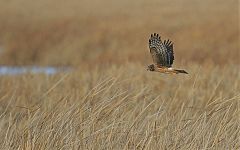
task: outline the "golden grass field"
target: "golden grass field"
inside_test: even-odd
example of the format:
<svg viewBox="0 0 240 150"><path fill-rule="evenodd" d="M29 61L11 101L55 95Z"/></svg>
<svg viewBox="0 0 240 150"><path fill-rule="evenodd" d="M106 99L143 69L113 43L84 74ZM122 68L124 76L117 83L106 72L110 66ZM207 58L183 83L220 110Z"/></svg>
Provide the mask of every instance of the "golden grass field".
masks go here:
<svg viewBox="0 0 240 150"><path fill-rule="evenodd" d="M133 1L112 1L108 0L102 1L71 0L67 1L59 0L52 0L32 1L28 0L8 1L1 0L0 5L0 64L12 66L28 66L32 65L47 66L69 66L74 69L70 72L52 75L38 74L9 75L0 76L0 149L51 149L177 149L240 149L240 66L239 25L239 1L231 0L194 1L190 0L179 1L175 0L169 1L145 0ZM152 63L148 48L148 41L149 35L154 32L161 34L162 39L170 38L174 43L175 60L173 67L187 70L189 75L169 75L146 71L147 65Z"/></svg>

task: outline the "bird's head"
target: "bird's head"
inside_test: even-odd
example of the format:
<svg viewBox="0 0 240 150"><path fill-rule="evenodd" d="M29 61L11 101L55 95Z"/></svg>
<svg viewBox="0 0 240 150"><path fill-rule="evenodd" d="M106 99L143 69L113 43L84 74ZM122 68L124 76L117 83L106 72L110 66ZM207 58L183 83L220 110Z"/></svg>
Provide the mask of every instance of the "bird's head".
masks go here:
<svg viewBox="0 0 240 150"><path fill-rule="evenodd" d="M149 65L148 64L147 71L154 71L155 69L153 64Z"/></svg>

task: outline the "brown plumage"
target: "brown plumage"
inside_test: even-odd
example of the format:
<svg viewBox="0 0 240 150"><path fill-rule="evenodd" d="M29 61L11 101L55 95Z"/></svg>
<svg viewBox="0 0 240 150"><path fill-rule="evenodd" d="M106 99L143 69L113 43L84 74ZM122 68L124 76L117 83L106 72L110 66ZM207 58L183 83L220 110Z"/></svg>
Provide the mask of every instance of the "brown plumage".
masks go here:
<svg viewBox="0 0 240 150"><path fill-rule="evenodd" d="M161 41L161 37L158 34L154 33L155 34L151 34L151 36L149 40L149 46L150 52L152 56L154 64L149 65L147 70L151 71L155 71L163 73L167 73L174 74L183 73L188 74L185 70L175 69L171 68L174 60L173 43L168 39L169 40L164 40L164 42Z"/></svg>

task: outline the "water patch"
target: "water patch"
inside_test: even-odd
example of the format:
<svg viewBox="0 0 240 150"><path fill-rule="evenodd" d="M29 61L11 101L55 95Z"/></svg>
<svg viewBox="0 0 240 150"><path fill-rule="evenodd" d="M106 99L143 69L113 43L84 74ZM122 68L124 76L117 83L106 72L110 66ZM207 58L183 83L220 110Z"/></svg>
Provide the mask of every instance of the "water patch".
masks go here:
<svg viewBox="0 0 240 150"><path fill-rule="evenodd" d="M66 67L47 67L31 66L23 66L19 67L5 66L0 66L0 75L17 75L29 73L35 74L42 73L49 75L50 75L63 72L69 72L70 70L70 68Z"/></svg>

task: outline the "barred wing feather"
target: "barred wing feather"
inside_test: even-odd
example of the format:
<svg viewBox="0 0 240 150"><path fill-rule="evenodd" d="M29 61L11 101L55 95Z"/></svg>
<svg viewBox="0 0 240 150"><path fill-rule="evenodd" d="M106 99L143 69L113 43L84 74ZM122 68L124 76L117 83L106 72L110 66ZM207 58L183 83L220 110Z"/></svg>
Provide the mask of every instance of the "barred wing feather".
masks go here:
<svg viewBox="0 0 240 150"><path fill-rule="evenodd" d="M168 40L169 41L164 40L164 42L161 41L161 37L158 34L154 33L155 34L151 34L151 36L149 40L149 47L151 55L152 55L153 61L155 64L161 67L171 67L171 66L173 63L174 57L173 50L173 46L172 42Z"/></svg>

